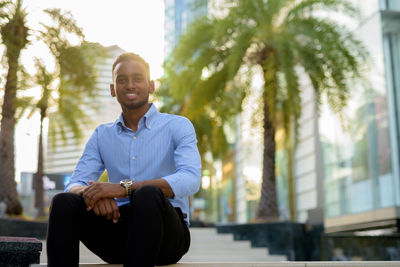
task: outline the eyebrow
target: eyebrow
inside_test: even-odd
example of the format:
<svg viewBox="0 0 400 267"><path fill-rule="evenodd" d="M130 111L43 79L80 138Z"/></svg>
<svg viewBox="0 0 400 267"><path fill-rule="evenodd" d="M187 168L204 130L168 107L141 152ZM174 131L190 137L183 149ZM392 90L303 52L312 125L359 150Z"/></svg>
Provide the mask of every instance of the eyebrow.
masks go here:
<svg viewBox="0 0 400 267"><path fill-rule="evenodd" d="M114 77L117 79L122 77L123 78L124 78L128 75L122 74L118 74Z"/></svg>
<svg viewBox="0 0 400 267"><path fill-rule="evenodd" d="M115 78L116 79L121 78L125 78L129 76L135 77L139 77L142 78L147 76L145 75L144 75L141 73L133 73L132 75L122 74L117 74Z"/></svg>
<svg viewBox="0 0 400 267"><path fill-rule="evenodd" d="M130 74L117 74L116 78L117 77L124 76L124 77L129 76L140 76L144 77L147 76L141 73L131 73L133 74L128 75Z"/></svg>

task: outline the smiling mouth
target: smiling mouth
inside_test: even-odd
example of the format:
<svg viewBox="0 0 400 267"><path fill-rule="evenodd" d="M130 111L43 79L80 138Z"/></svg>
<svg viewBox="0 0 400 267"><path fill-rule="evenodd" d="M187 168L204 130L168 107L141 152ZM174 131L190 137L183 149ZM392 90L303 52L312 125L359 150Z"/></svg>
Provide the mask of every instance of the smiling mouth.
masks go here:
<svg viewBox="0 0 400 267"><path fill-rule="evenodd" d="M137 94L133 93L129 93L125 95L130 99L135 99L137 96Z"/></svg>

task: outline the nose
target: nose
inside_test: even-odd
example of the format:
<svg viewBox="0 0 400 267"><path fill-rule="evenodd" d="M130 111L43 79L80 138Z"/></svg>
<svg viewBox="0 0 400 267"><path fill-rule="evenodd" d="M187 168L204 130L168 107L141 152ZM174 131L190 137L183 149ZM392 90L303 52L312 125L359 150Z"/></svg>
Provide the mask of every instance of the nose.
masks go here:
<svg viewBox="0 0 400 267"><path fill-rule="evenodd" d="M135 84L133 79L128 79L128 85L127 83L128 89L134 89L134 86Z"/></svg>

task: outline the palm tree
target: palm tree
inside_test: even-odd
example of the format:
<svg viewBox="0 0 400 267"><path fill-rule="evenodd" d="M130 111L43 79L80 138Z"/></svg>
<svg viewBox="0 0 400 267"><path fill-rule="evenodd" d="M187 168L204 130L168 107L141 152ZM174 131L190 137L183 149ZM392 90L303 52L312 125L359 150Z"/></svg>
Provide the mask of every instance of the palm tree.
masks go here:
<svg viewBox="0 0 400 267"><path fill-rule="evenodd" d="M44 63L36 58L36 65L37 71L35 77L35 83L41 87L41 98L34 104L30 116L37 110L40 112L40 128L38 154L38 165L35 177L35 207L39 216L44 216L44 196L43 179L44 171L43 167L44 163L43 154L43 120L48 117L49 109L53 109L52 114L54 123L50 129L50 135L55 136L58 131L65 140L65 131L69 130L73 133L75 138L79 141L82 136L83 128L88 124L89 119L85 112L84 108L95 108L96 101L93 101L96 94L97 70L95 66L98 59L106 54L100 45L85 42L81 29L77 26L70 13L66 12L62 12L58 9L44 10L52 18L54 25L43 25L45 31L39 31L39 40L42 40L49 48L56 62L56 68L54 72L48 71ZM72 34L81 41L79 45L71 45L68 40L67 35L70 39Z"/></svg>
<svg viewBox="0 0 400 267"><path fill-rule="evenodd" d="M203 168L211 177L215 174L213 166L214 161L219 159L223 160L230 156L232 149L225 134L225 126L236 124L232 119L233 115L237 113L240 108L241 102L244 98L244 94L243 90L236 90L232 89L233 90L221 91L221 95L217 97L217 101L210 101L203 111L195 118L189 116L192 120L193 125L195 129L198 142L198 146ZM181 97L171 96L170 91L172 79L164 77L160 80L161 85L156 91L156 97L162 104L160 111L169 113L189 115L182 113L183 103ZM201 187L199 191L196 195L198 197L204 197L204 193ZM221 99L228 100L221 103ZM241 84L245 87L245 82Z"/></svg>
<svg viewBox="0 0 400 267"><path fill-rule="evenodd" d="M257 219L273 221L278 219L278 214L275 178L275 132L280 126L289 131L293 123L296 131L301 110L300 87L299 76L304 72L310 80L319 104L322 96L326 96L330 107L335 111L340 113L347 101L350 92L349 79L361 77L360 64L366 57L365 50L346 28L326 16L327 12L338 12L342 15L354 16L358 14L356 9L346 0L253 0L227 0L228 9L218 12L219 16L198 19L182 37L169 60L165 64L165 78L171 96L182 102L180 112L195 121L211 106L216 106L225 104L225 96L243 75L249 75L249 70L259 70L263 76L262 110L264 135L262 190L257 215ZM214 119L224 115L222 110L215 109Z"/></svg>
<svg viewBox="0 0 400 267"><path fill-rule="evenodd" d="M22 7L22 0L17 0L17 2L12 4L10 15L6 15L6 22L0 26L2 41L6 48L5 52L8 68L3 101L0 135L0 201L4 201L7 205L6 214L22 214L22 207L18 199L14 177L15 176L14 159L14 133L16 120L17 98L16 100L18 79L18 72L20 69L19 59L20 53L28 44L28 33L29 29L26 25L26 14ZM1 1L0 8L4 8L4 2Z"/></svg>
<svg viewBox="0 0 400 267"><path fill-rule="evenodd" d="M205 165L207 160L206 153L211 152L209 161L215 159L222 159L227 155L230 149L229 144L224 133L224 127L226 123L232 123L231 119L240 107L241 102L244 96L243 91L235 90L231 90L228 92L221 92L225 95L218 99L228 99L230 100L223 103L216 101L209 102L201 114L199 114L193 122L194 127L196 131L198 142L199 151L202 156L203 165ZM183 103L179 97L172 97L170 91L172 79L165 77L161 78L161 85L156 92L156 97L162 104L160 111L177 114L182 114Z"/></svg>
<svg viewBox="0 0 400 267"><path fill-rule="evenodd" d="M49 104L49 98L51 94L51 89L50 89L55 77L47 71L45 66L40 60L36 59L35 66L36 64L37 72L35 76L37 84L41 86L42 92L41 99L36 103L36 108L39 109L40 115L40 128L39 137L38 154L38 158L37 171L35 175L35 207L37 210L37 216L44 216L44 201L43 194L44 196L43 179L44 172L43 165L43 121L47 116L47 112ZM35 112L35 109L31 110Z"/></svg>

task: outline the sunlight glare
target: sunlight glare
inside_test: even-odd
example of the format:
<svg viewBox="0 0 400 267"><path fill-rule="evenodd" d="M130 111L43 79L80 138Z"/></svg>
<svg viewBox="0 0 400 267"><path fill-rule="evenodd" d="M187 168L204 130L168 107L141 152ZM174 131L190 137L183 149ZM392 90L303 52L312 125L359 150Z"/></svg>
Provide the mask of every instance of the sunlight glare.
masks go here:
<svg viewBox="0 0 400 267"><path fill-rule="evenodd" d="M59 8L66 11L70 11L77 22L78 26L82 28L87 40L91 42L97 42L105 46L117 45L129 52L133 52L139 54L149 62L151 69L153 79L159 78L162 74L164 35L163 25L164 21L164 5L162 0L149 0L145 1L135 0L116 0L112 1L104 0L70 0L66 1L60 0L25 0L24 4L28 13L28 23L29 27L36 29L40 27L40 22L46 18L42 10L49 8ZM32 49L32 55L38 56L37 49ZM44 49L42 49L39 54L45 54Z"/></svg>

